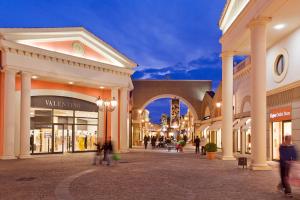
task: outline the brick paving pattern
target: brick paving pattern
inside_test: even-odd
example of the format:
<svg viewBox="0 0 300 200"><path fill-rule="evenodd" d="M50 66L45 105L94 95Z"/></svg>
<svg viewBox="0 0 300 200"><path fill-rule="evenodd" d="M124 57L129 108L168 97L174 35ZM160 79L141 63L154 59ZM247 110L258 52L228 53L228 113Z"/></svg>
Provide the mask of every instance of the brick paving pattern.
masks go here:
<svg viewBox="0 0 300 200"><path fill-rule="evenodd" d="M7 200L64 199L64 196L59 196L59 194L67 194L64 200L73 199L83 200L116 199L134 199L138 200L147 199L177 200L181 199L196 200L224 199L269 200L286 199L283 195L276 190L276 186L279 180L277 168L272 171L253 171L246 169L238 168L236 161L227 161L217 160L209 161L192 153L154 153L148 152L133 152L126 154L122 154L120 162L111 166L95 166L91 165L93 154L75 154L64 156L56 156L44 158L36 158L24 160L0 161L0 199ZM300 191L294 190L294 199L300 199Z"/></svg>

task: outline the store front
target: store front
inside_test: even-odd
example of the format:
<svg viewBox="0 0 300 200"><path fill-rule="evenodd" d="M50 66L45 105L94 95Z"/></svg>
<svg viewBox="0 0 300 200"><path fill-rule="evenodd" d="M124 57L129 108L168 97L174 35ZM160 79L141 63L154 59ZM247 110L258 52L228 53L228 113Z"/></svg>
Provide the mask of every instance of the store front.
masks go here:
<svg viewBox="0 0 300 200"><path fill-rule="evenodd" d="M209 134L209 142L215 143L218 146L216 147L222 149L222 134L221 136L222 130L221 132L222 125L222 121L218 121L214 123L208 128Z"/></svg>
<svg viewBox="0 0 300 200"><path fill-rule="evenodd" d="M290 105L289 107L284 107L280 108L272 109L270 113L270 128L272 136L272 159L275 160L279 160L279 148L283 141L285 136L292 135L291 109Z"/></svg>
<svg viewBox="0 0 300 200"><path fill-rule="evenodd" d="M92 151L96 150L94 143L96 143L98 138L97 128L98 130L98 109L96 104L82 100L68 97L52 96L32 96L31 101L30 145L31 153L34 154L53 153L76 152Z"/></svg>

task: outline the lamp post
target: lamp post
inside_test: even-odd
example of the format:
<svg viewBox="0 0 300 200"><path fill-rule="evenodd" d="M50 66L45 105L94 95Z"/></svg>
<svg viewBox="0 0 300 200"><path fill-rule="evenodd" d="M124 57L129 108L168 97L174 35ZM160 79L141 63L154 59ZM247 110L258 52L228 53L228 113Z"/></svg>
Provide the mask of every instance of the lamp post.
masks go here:
<svg viewBox="0 0 300 200"><path fill-rule="evenodd" d="M105 144L107 141L107 125L108 127L107 122L108 122L107 117L107 113L110 112L114 111L117 106L117 100L113 97L111 100L103 99L99 96L97 100L96 99L96 104L99 108L100 110L105 112Z"/></svg>

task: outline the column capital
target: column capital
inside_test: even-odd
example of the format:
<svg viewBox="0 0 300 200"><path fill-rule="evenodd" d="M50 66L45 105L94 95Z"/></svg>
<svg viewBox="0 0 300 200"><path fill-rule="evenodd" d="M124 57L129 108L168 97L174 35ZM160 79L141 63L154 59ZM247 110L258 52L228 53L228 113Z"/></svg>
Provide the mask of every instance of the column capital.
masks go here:
<svg viewBox="0 0 300 200"><path fill-rule="evenodd" d="M251 28L252 28L257 25L265 25L269 23L272 19L271 17L258 17L253 19L249 22L248 27Z"/></svg>
<svg viewBox="0 0 300 200"><path fill-rule="evenodd" d="M20 74L23 75L32 75L32 72L26 71L20 71Z"/></svg>
<svg viewBox="0 0 300 200"><path fill-rule="evenodd" d="M221 58L229 57L233 57L235 54L235 52L233 51L223 51L220 55Z"/></svg>

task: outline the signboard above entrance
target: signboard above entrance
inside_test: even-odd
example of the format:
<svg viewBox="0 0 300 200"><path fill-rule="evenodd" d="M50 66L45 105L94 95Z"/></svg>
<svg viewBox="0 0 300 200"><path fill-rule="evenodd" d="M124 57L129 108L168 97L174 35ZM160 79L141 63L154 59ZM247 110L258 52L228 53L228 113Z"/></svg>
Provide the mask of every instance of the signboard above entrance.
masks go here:
<svg viewBox="0 0 300 200"><path fill-rule="evenodd" d="M291 120L291 112L292 110L290 106L286 107L279 108L273 109L272 109L270 113L270 121L273 121L274 122Z"/></svg>
<svg viewBox="0 0 300 200"><path fill-rule="evenodd" d="M34 96L32 97L31 98L31 107L40 108L58 109L65 110L73 110L82 111L97 112L98 108L95 103L90 102L79 99L67 97L55 96Z"/></svg>

